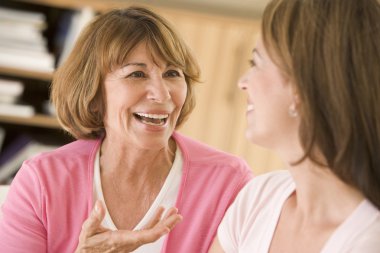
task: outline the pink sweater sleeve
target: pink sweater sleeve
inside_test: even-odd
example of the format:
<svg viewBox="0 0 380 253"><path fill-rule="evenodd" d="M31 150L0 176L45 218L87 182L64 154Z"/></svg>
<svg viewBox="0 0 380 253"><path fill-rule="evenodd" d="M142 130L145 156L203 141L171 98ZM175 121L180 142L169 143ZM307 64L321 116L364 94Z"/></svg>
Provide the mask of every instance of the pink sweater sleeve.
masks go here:
<svg viewBox="0 0 380 253"><path fill-rule="evenodd" d="M44 192L37 177L31 168L24 164L13 181L5 202L2 207L3 216L0 222L0 246L1 252L13 253L24 252L46 252L46 243L47 239L45 227L45 220L43 213L45 201L42 201L44 197Z"/></svg>

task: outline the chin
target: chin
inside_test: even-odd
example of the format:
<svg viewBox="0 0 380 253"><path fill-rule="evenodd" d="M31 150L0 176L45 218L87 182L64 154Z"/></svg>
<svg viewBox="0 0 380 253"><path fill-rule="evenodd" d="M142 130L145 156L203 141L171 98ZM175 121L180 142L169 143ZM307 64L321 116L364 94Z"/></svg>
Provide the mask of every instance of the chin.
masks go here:
<svg viewBox="0 0 380 253"><path fill-rule="evenodd" d="M251 130L247 130L245 134L246 139L251 143L262 147L266 147L267 145L268 139L268 135L266 138L264 134L260 134L256 132Z"/></svg>
<svg viewBox="0 0 380 253"><path fill-rule="evenodd" d="M255 137L253 132L248 130L245 132L245 137L249 142L254 143L255 143Z"/></svg>

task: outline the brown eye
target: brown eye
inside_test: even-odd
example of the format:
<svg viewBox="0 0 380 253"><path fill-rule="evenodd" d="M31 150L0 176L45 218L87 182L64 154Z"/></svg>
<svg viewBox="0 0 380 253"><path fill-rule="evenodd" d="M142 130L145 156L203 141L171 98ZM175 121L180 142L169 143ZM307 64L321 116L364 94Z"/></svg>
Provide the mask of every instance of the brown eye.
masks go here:
<svg viewBox="0 0 380 253"><path fill-rule="evenodd" d="M164 76L167 77L180 77L181 75L179 71L174 70L170 70L166 72Z"/></svg>
<svg viewBox="0 0 380 253"><path fill-rule="evenodd" d="M133 72L126 77L139 78L144 78L145 76L144 72L140 71L137 71Z"/></svg>
<svg viewBox="0 0 380 253"><path fill-rule="evenodd" d="M253 59L250 59L249 61L249 65L252 67L256 66L256 64Z"/></svg>

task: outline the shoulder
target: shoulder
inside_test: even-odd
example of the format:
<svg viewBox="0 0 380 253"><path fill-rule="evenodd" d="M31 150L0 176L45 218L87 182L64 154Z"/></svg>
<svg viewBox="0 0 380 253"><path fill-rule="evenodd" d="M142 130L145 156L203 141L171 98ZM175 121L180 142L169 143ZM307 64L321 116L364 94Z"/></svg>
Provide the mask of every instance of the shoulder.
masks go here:
<svg viewBox="0 0 380 253"><path fill-rule="evenodd" d="M51 151L42 153L29 159L24 162L18 173L19 175L37 177L41 183L44 182L50 184L54 184L54 182L65 180L65 178L70 177L74 180L74 178L81 178L88 174L88 167L92 162L93 158L95 157L96 151L100 143L100 140L78 140Z"/></svg>
<svg viewBox="0 0 380 253"><path fill-rule="evenodd" d="M263 190L266 191L270 191L274 190L277 191L281 191L282 189L294 184L293 180L289 171L283 170L276 170L278 171L274 171L263 174L258 176L247 185L246 188L249 188L245 191L249 191L251 189L256 189L255 191Z"/></svg>
<svg viewBox="0 0 380 253"><path fill-rule="evenodd" d="M42 153L24 162L13 180L11 188L22 190L27 188L30 193L50 200L60 200L62 205L63 198L67 201L78 199L86 199L89 187L92 181L93 165L97 149L101 141L99 140L78 140L49 152ZM54 205L58 206L60 205L57 201Z"/></svg>
<svg viewBox="0 0 380 253"><path fill-rule="evenodd" d="M218 230L218 237L224 249L228 252L234 252L238 249L249 248L253 245L260 245L260 240L264 240L265 236L263 233L268 226L271 226L276 212L281 209L283 200L290 192L294 190L294 183L288 171L277 171L264 174L256 177L249 182L240 192L233 203L229 208ZM261 250L255 249L256 251L258 252Z"/></svg>
<svg viewBox="0 0 380 253"><path fill-rule="evenodd" d="M252 171L246 162L242 159L230 154L218 150L200 142L191 139L175 132L174 137L181 151L183 159L182 196L188 200L183 203L190 210L194 210L194 203L188 199L194 199L201 205L211 206L210 205L218 206L221 215L223 215L228 206L232 203L238 193L252 178ZM191 197L196 195L196 198Z"/></svg>
<svg viewBox="0 0 380 253"><path fill-rule="evenodd" d="M76 157L89 156L92 150L97 147L100 143L99 139L95 140L77 140L60 147L54 150L49 152L45 152L37 156L30 160L35 160L46 159L62 157Z"/></svg>
<svg viewBox="0 0 380 253"><path fill-rule="evenodd" d="M82 223L87 216L90 205L92 190L90 171L94 169L90 167L92 160L90 159L92 150L96 149L96 145L97 141L83 141L81 140L68 144L53 151L40 154L24 162L22 166L12 182L4 207L4 216L16 223L11 226L17 227L18 232L12 228L12 232L19 233L21 230L24 235L30 233L38 237L41 231L45 231L46 224L54 224L62 230L49 230L48 233L53 235L64 231L68 232L65 234L79 234L77 225ZM70 217L69 222L66 218Z"/></svg>
<svg viewBox="0 0 380 253"><path fill-rule="evenodd" d="M380 242L379 238L380 232L380 211L373 206L372 205L374 214L372 212L373 219L371 223L365 230L366 231L362 231L357 239L351 242L355 244L350 252L353 253L359 253L363 252L372 253L379 252L380 246ZM371 215L367 215L367 217L363 217L363 219L366 218L371 217Z"/></svg>
<svg viewBox="0 0 380 253"><path fill-rule="evenodd" d="M293 180L289 172L284 170L267 173L256 177L247 184L241 191L237 196L236 205L241 206L245 206L254 208L263 204L275 203L280 198L287 192L293 191L295 187Z"/></svg>
<svg viewBox="0 0 380 253"><path fill-rule="evenodd" d="M245 160L239 157L217 149L208 145L203 143L180 134L176 132L173 136L176 142L181 150L183 156L184 162L190 163L193 168L199 167L204 169L207 168L213 168L217 167L221 169L226 169L233 170L238 173L242 173L245 174L251 171L251 170Z"/></svg>
<svg viewBox="0 0 380 253"><path fill-rule="evenodd" d="M97 148L100 143L100 140L78 140L71 143L65 145L54 150L48 152L44 152L35 156L32 158L25 161L26 164L33 165L43 165L50 162L55 163L70 163L77 160L86 159L90 157L92 153L96 152Z"/></svg>

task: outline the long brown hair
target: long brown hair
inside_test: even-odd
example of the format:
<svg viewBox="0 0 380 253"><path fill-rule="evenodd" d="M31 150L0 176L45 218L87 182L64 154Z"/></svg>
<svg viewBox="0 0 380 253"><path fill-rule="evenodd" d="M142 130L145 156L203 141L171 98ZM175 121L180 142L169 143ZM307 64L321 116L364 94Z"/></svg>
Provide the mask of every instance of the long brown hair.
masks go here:
<svg viewBox="0 0 380 253"><path fill-rule="evenodd" d="M380 49L380 6L377 0L273 0L267 7L263 16L262 28L263 40L271 56L278 66L292 79L301 101L301 125L299 133L305 153L304 157L330 168L340 179L358 189L374 204L380 209ZM323 159L318 159L318 153L323 155Z"/></svg>

